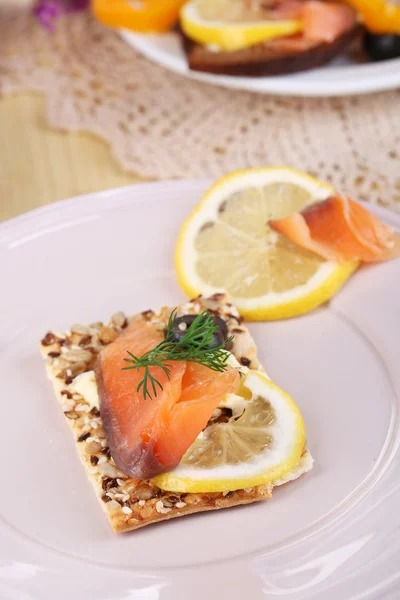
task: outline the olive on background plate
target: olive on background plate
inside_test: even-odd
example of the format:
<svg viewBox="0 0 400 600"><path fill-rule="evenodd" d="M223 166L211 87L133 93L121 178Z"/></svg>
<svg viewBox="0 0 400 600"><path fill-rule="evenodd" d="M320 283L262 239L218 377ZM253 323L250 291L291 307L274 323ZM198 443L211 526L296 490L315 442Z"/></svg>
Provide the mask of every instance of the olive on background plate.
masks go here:
<svg viewBox="0 0 400 600"><path fill-rule="evenodd" d="M181 317L178 317L174 320L171 337L171 341L176 342L180 342L183 338L187 331L198 315L189 314ZM228 334L227 326L224 320L217 316L211 315L213 317L215 325L218 329L214 334L211 343L209 344L209 348L215 348L222 345L226 341Z"/></svg>
<svg viewBox="0 0 400 600"><path fill-rule="evenodd" d="M364 38L364 48L369 58L373 61L382 61L400 57L400 35L392 34L379 34L379 35L366 32Z"/></svg>

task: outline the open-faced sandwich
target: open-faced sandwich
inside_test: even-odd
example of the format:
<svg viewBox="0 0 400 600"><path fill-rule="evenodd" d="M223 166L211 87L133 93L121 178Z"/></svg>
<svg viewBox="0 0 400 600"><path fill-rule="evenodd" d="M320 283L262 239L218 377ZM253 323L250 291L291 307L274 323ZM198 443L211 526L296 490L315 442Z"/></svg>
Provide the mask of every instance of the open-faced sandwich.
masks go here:
<svg viewBox="0 0 400 600"><path fill-rule="evenodd" d="M194 70L233 75L273 75L290 73L315 68L328 62L345 49L354 37L359 28L356 11L349 6L337 1L311 0L191 0L182 8L180 20L184 45L190 68Z"/></svg>
<svg viewBox="0 0 400 600"><path fill-rule="evenodd" d="M382 61L400 57L400 8L398 0L144 0L136 3L125 0L92 0L92 10L99 21L109 26L128 29L142 33L163 33L178 25L190 69L228 75L277 75L307 70L324 65L340 54L347 51L352 40L357 37L361 37L363 50L359 47L356 53L360 60Z"/></svg>
<svg viewBox="0 0 400 600"><path fill-rule="evenodd" d="M355 53L361 62L365 60L380 61L400 57L400 7L397 0L143 0L137 3L126 0L92 0L92 9L98 20L107 25L145 33L163 33L178 25L190 69L228 75L277 75L307 70L324 65L335 57L350 50L349 45L360 31L363 49L359 47Z"/></svg>
<svg viewBox="0 0 400 600"><path fill-rule="evenodd" d="M237 311L223 293L207 298L199 297L173 309L164 306L158 313L149 310L127 319L123 313L114 314L108 325L94 323L88 326L76 325L63 334L48 332L40 343L48 374L74 437L77 449L96 494L115 532L129 531L155 522L199 512L245 504L270 498L274 487L295 479L310 469L313 461L307 449L303 419L293 400L269 379L259 362L255 344Z"/></svg>

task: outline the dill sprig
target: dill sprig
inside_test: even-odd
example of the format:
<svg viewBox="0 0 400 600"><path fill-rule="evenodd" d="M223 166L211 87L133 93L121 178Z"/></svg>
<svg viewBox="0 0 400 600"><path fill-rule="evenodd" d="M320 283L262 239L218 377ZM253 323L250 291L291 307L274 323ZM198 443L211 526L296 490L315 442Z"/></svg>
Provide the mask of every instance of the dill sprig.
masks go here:
<svg viewBox="0 0 400 600"><path fill-rule="evenodd" d="M212 347L214 336L218 329L212 316L206 311L200 313L186 330L181 340L173 341L173 329L177 312L174 308L169 318L164 340L153 349L139 357L128 351L129 358L123 360L130 364L121 370L134 369L138 371L143 368L143 376L136 389L138 393L142 388L144 399L156 397L158 390L163 390L163 386L154 374L149 370L153 367L159 367L165 374L170 380L171 361L185 361L200 364L214 371L221 372L226 370L229 355L225 350L226 345L232 341L233 336L229 337L226 341L216 347Z"/></svg>

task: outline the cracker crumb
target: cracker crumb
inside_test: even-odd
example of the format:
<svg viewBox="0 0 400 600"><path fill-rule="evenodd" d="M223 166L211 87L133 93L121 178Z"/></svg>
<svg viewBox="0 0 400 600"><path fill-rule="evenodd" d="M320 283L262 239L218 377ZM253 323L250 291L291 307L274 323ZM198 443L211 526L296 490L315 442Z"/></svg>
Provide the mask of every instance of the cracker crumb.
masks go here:
<svg viewBox="0 0 400 600"><path fill-rule="evenodd" d="M107 345L114 341L118 337L118 333L115 329L106 326L101 329L99 335L100 340L102 344Z"/></svg>
<svg viewBox="0 0 400 600"><path fill-rule="evenodd" d="M126 327L127 323L126 315L121 311L114 313L111 318L111 320L117 327L121 327L122 328Z"/></svg>
<svg viewBox="0 0 400 600"><path fill-rule="evenodd" d="M173 509L164 506L162 501L161 500L156 503L156 511L161 514L165 514L171 511Z"/></svg>

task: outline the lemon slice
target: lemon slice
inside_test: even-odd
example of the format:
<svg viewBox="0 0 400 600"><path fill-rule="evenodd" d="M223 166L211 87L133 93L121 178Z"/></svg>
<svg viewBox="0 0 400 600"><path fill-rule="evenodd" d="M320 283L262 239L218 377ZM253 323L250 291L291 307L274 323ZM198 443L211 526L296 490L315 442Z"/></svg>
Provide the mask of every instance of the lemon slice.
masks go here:
<svg viewBox="0 0 400 600"><path fill-rule="evenodd" d="M273 38L293 35L302 30L302 23L298 20L266 20L249 10L243 10L243 0L191 0L182 7L180 14L180 21L182 29L189 38L203 45L219 50L231 52L243 49Z"/></svg>
<svg viewBox="0 0 400 600"><path fill-rule="evenodd" d="M264 375L255 371L250 371L242 385L241 395L230 394L225 400L226 406L231 407L230 416L221 422L220 418L221 406L217 410L215 424L211 421L207 428L203 431L185 454L179 466L171 472L156 477L153 481L161 489L178 492L221 492L247 488L283 479L300 461L306 442L304 424L299 410L293 400L282 390Z"/></svg>
<svg viewBox="0 0 400 600"><path fill-rule="evenodd" d="M306 205L328 197L334 191L331 187L299 171L282 166L238 171L219 180L206 193L201 201L186 220L181 229L176 247L175 262L179 283L190 297L200 294L210 295L222 291L228 292L242 315L251 320L283 319L308 312L331 298L340 288L356 268L357 264L340 264L319 258L316 254L302 249L271 229L267 224L270 219L278 219L300 210Z"/></svg>

